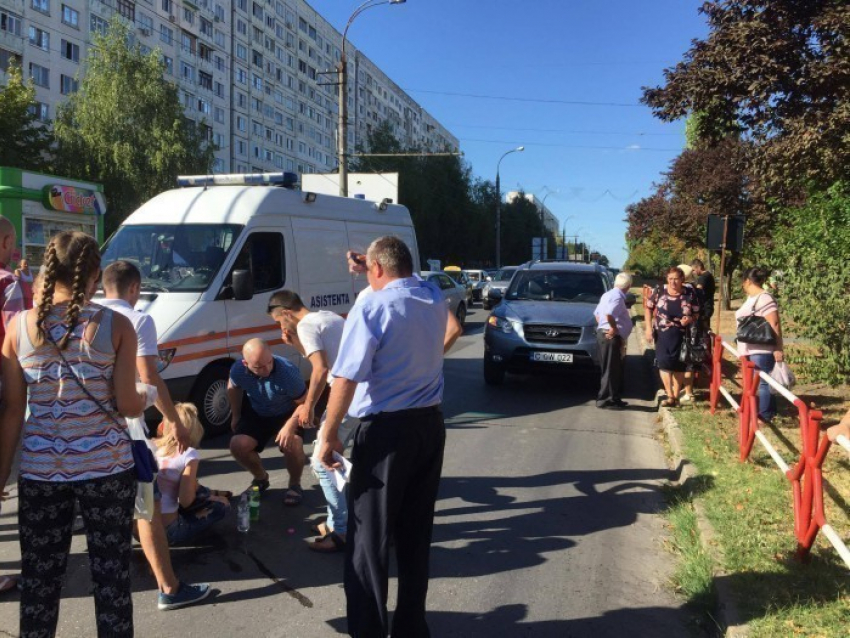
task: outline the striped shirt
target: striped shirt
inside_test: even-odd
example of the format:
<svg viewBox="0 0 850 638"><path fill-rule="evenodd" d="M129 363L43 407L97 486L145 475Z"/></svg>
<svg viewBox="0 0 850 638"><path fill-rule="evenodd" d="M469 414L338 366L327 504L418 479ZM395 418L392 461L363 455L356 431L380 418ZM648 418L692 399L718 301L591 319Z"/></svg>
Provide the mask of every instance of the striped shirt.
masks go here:
<svg viewBox="0 0 850 638"><path fill-rule="evenodd" d="M20 314L18 329L18 356L28 388L29 416L24 424L20 474L25 479L56 482L88 480L116 474L133 468L134 464L127 430L120 427L83 392L73 377L74 372L88 391L104 406L111 410L119 423L124 423L114 407L112 376L116 357L112 341L112 311L89 303L83 310L66 348L63 353L73 370L69 370L50 340L35 347L28 336L26 317L30 310ZM52 310L44 325L57 343L68 329L60 322L66 308L61 307ZM100 322L93 338L88 342L83 338L89 321L97 315Z"/></svg>

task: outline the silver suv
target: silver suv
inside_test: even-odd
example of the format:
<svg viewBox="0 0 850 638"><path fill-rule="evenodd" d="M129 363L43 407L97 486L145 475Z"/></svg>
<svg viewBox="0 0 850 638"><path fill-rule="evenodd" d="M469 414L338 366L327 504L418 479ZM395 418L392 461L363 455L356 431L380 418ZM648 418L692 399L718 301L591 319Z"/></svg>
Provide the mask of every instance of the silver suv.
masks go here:
<svg viewBox="0 0 850 638"><path fill-rule="evenodd" d="M596 322L593 313L600 298L611 286L610 278L602 266L559 262L536 261L523 265L516 270L504 294L491 288L488 301L496 307L488 318L485 328L484 378L487 384L496 385L503 383L506 372L598 371L597 362Z"/></svg>

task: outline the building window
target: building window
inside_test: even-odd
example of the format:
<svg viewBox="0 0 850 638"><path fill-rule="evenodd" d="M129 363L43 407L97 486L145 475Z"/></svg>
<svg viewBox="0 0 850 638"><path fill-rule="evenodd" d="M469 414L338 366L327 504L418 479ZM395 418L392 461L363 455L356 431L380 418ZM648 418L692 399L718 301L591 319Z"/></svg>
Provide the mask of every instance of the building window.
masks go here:
<svg viewBox="0 0 850 638"><path fill-rule="evenodd" d="M62 74L60 77L60 91L62 95L68 95L78 90L78 82L72 77Z"/></svg>
<svg viewBox="0 0 850 638"><path fill-rule="evenodd" d="M139 24L144 35L150 35L153 31L154 25L152 17L143 13L140 13L139 18Z"/></svg>
<svg viewBox="0 0 850 638"><path fill-rule="evenodd" d="M29 29L29 40L30 44L49 52L49 33L41 29L31 26Z"/></svg>
<svg viewBox="0 0 850 638"><path fill-rule="evenodd" d="M223 6L217 3L215 6L214 14L217 21L222 22L225 20L225 10Z"/></svg>
<svg viewBox="0 0 850 638"><path fill-rule="evenodd" d="M7 70L13 61L19 66L21 65L22 61L22 57L14 52L10 51L0 48L0 72Z"/></svg>
<svg viewBox="0 0 850 638"><path fill-rule="evenodd" d="M3 11L0 11L0 29L14 35L21 36L22 34L22 18L14 14Z"/></svg>
<svg viewBox="0 0 850 638"><path fill-rule="evenodd" d="M160 40L165 43L169 45L173 44L173 36L174 38L173 30L161 24L160 29Z"/></svg>
<svg viewBox="0 0 850 638"><path fill-rule="evenodd" d="M165 70L169 75L174 75L174 63L173 58L167 56L163 56L162 59Z"/></svg>
<svg viewBox="0 0 850 638"><path fill-rule="evenodd" d="M62 22L75 28L79 28L79 12L76 10L66 5L62 5Z"/></svg>
<svg viewBox="0 0 850 638"><path fill-rule="evenodd" d="M47 122L49 118L49 105L39 102L35 102L32 106L29 107L29 111L39 120L43 122Z"/></svg>
<svg viewBox="0 0 850 638"><path fill-rule="evenodd" d="M67 41L63 39L61 42L61 54L63 58L78 63L80 50L79 45Z"/></svg>
<svg viewBox="0 0 850 638"><path fill-rule="evenodd" d="M184 51L189 52L194 55L196 50L196 37L184 31L181 31L181 45Z"/></svg>
<svg viewBox="0 0 850 638"><path fill-rule="evenodd" d="M236 80L241 84L247 84L247 73L244 69L236 68Z"/></svg>
<svg viewBox="0 0 850 638"><path fill-rule="evenodd" d="M90 33L100 33L101 35L105 35L108 27L108 21L94 14L91 14L90 19Z"/></svg>
<svg viewBox="0 0 850 638"><path fill-rule="evenodd" d="M29 68L30 72L30 76L33 80L34 84L45 88L49 88L49 70L46 68L30 62Z"/></svg>
<svg viewBox="0 0 850 638"><path fill-rule="evenodd" d="M261 91L263 90L263 81L261 77L255 74L253 76L253 86L256 90Z"/></svg>
<svg viewBox="0 0 850 638"><path fill-rule="evenodd" d="M214 82L214 87L213 91L216 96L219 97L224 97L224 91L223 84L220 82L215 81L217 82Z"/></svg>
<svg viewBox="0 0 850 638"><path fill-rule="evenodd" d="M31 0L31 7L35 10L49 15L49 0Z"/></svg>
<svg viewBox="0 0 850 638"><path fill-rule="evenodd" d="M246 132L247 124L246 125L246 120L245 118L241 116L237 116L236 121L236 125L238 130L242 132Z"/></svg>
<svg viewBox="0 0 850 638"><path fill-rule="evenodd" d="M264 15L262 6L255 2L254 2L252 6L252 15L259 20L263 20Z"/></svg>
<svg viewBox="0 0 850 638"><path fill-rule="evenodd" d="M247 148L247 143L243 140L237 140L237 154L243 156L247 155L246 154Z"/></svg>
<svg viewBox="0 0 850 638"><path fill-rule="evenodd" d="M213 84L212 75L203 71L199 71L199 77L198 82L201 87L208 90L212 91Z"/></svg>
<svg viewBox="0 0 850 638"><path fill-rule="evenodd" d="M236 55L239 60L247 61L247 48L243 45L237 42L236 49Z"/></svg>
<svg viewBox="0 0 850 638"><path fill-rule="evenodd" d="M224 33L218 30L215 30L214 37L215 44L221 48L225 48L226 42Z"/></svg>
<svg viewBox="0 0 850 638"><path fill-rule="evenodd" d="M263 55L255 50L252 50L252 61L253 65L261 69L263 68Z"/></svg>
<svg viewBox="0 0 850 638"><path fill-rule="evenodd" d="M245 94L240 92L237 92L237 103L240 108L247 109L247 98Z"/></svg>
<svg viewBox="0 0 850 638"><path fill-rule="evenodd" d="M247 37L247 24L243 21L241 19L237 19L237 32L242 35Z"/></svg>
<svg viewBox="0 0 850 638"><path fill-rule="evenodd" d="M210 38L212 38L214 34L213 33L213 27L212 22L202 17L200 19L200 32Z"/></svg>
<svg viewBox="0 0 850 638"><path fill-rule="evenodd" d="M215 61L215 67L217 70L224 71L225 67L224 60L222 56L220 56L216 55L214 59Z"/></svg>
<svg viewBox="0 0 850 638"><path fill-rule="evenodd" d="M198 99L198 103L197 108L198 112L204 114L209 115L211 111L211 107L208 101L202 99Z"/></svg>
<svg viewBox="0 0 850 638"><path fill-rule="evenodd" d="M190 9L183 7L183 20L190 25L194 24L194 12Z"/></svg>
<svg viewBox="0 0 850 638"><path fill-rule="evenodd" d="M161 7L162 5L162 10L170 14L172 13L172 11L173 5L172 0L162 0Z"/></svg>
<svg viewBox="0 0 850 638"><path fill-rule="evenodd" d="M223 124L225 120L225 114L223 109L215 106L214 111L214 121L217 123Z"/></svg>
<svg viewBox="0 0 850 638"><path fill-rule="evenodd" d="M195 76L195 68L187 63L180 61L180 77L185 80L192 82L194 82Z"/></svg>
<svg viewBox="0 0 850 638"><path fill-rule="evenodd" d="M134 23L135 21L135 3L130 0L117 0L117 8L119 15Z"/></svg>

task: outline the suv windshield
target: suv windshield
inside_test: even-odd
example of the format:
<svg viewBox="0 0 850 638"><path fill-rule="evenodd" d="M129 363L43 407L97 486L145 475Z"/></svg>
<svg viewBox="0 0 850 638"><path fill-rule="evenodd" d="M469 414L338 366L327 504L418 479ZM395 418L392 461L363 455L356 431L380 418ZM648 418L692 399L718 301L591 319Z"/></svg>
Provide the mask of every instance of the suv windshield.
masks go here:
<svg viewBox="0 0 850 638"><path fill-rule="evenodd" d="M215 276L242 229L241 225L227 224L186 224L182 225L129 225L120 227L108 242L103 251L102 268L117 260L126 260L136 265L142 273L142 290L159 292L178 291L204 291Z"/></svg>
<svg viewBox="0 0 850 638"><path fill-rule="evenodd" d="M511 284L506 296L507 300L528 300L597 303L606 290L601 276L597 273L530 270L518 273Z"/></svg>
<svg viewBox="0 0 850 638"><path fill-rule="evenodd" d="M516 271L516 267L511 269L504 269L498 272L498 274L494 277L493 281L501 281L503 282L510 281Z"/></svg>

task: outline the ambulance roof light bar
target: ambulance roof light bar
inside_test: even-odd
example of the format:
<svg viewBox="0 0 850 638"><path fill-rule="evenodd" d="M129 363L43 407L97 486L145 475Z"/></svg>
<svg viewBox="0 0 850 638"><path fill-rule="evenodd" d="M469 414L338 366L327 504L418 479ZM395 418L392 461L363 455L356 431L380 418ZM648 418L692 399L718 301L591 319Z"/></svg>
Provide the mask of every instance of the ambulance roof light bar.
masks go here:
<svg viewBox="0 0 850 638"><path fill-rule="evenodd" d="M177 181L178 187L217 186L229 185L242 186L282 186L286 188L294 188L298 182L298 174L290 172L281 173L227 174L218 174L187 176L178 176Z"/></svg>

